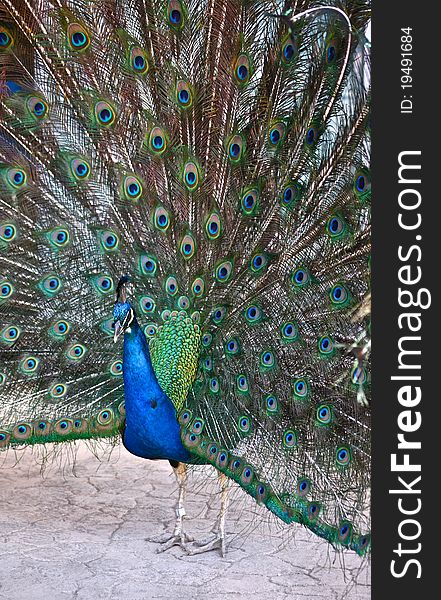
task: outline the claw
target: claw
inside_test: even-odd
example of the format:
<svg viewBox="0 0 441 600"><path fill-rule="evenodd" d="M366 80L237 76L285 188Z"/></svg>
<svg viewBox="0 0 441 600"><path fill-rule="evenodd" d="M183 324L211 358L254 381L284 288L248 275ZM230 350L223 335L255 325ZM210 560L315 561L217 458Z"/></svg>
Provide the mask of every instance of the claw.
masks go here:
<svg viewBox="0 0 441 600"><path fill-rule="evenodd" d="M188 555L194 555L204 553L216 549L220 549L220 553L222 557L226 557L226 546L225 539L220 532L212 535L214 536L203 540L195 541L191 546L187 546L186 551Z"/></svg>
<svg viewBox="0 0 441 600"><path fill-rule="evenodd" d="M183 531L179 532L181 533L165 534L151 538L147 538L146 542L147 541L157 543L161 545L156 549L156 553L162 553L166 551L175 546L180 546L184 551L188 553L188 543L193 542L195 538L193 538Z"/></svg>

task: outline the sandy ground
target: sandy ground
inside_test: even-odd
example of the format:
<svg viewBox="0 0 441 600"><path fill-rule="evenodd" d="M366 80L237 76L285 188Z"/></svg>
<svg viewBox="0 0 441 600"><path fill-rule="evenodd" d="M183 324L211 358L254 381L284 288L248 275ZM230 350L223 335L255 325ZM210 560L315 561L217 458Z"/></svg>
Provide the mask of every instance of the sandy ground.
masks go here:
<svg viewBox="0 0 441 600"><path fill-rule="evenodd" d="M122 448L116 448L107 460L99 461L82 445L77 452L74 469L64 455L42 474L31 452L0 456L0 598L11 600L133 600L168 599L193 600L254 599L258 596L274 600L339 599L364 600L370 598L370 566L353 554L337 555L329 546L299 526L279 528L275 522L269 523L264 512L239 490L235 490L227 524L229 550L225 559L216 551L189 557L178 546L162 554L156 553L157 544L145 540L159 533L172 530L177 487L169 465L164 461L149 462L132 456ZM196 538L204 537L215 519L219 501L216 480L211 468L208 483L206 471L192 474L188 485L186 530Z"/></svg>

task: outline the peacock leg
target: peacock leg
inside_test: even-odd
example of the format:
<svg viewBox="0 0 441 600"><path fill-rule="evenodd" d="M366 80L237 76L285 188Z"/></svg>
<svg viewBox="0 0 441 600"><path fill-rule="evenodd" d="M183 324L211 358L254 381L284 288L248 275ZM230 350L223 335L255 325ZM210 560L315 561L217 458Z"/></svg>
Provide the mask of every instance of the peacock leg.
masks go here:
<svg viewBox="0 0 441 600"><path fill-rule="evenodd" d="M183 531L183 519L186 514L184 504L186 492L187 472L187 468L185 463L175 462L170 461L178 483L178 502L175 510L176 514L176 520L174 530L172 534L163 535L158 538L151 538L147 541L157 542L161 544L156 553L161 553L176 545L178 545L186 551L188 551L187 543L193 541L193 539Z"/></svg>
<svg viewBox="0 0 441 600"><path fill-rule="evenodd" d="M186 550L189 555L193 555L198 554L219 548L223 558L226 554L225 529L226 517L229 501L229 479L222 473L218 472L218 478L221 491L221 504L219 513L211 531L212 535L202 540L194 542L192 546L187 546Z"/></svg>

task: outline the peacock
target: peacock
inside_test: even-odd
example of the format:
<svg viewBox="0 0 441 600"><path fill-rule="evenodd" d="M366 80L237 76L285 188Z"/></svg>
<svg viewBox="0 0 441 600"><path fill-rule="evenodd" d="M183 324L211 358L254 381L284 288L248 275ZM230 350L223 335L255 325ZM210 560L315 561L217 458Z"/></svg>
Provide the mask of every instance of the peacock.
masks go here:
<svg viewBox="0 0 441 600"><path fill-rule="evenodd" d="M36 445L72 443L76 440L122 442L129 452L142 458L169 460L179 485L175 530L158 546L162 551L179 544L189 555L217 548L226 552L225 521L231 481L288 526L302 525L340 550L351 550L363 556L369 553L370 398L370 93L368 28L371 14L369 0L1 0L0 21L0 448L14 450ZM183 527L187 474L192 465L211 465L218 471L222 507L208 542L193 543Z"/></svg>

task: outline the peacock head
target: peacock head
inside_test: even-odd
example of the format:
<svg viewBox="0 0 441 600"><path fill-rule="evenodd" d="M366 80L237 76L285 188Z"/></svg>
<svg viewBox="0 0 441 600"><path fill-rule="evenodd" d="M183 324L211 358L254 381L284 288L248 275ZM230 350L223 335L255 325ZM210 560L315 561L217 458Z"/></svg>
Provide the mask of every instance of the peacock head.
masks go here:
<svg viewBox="0 0 441 600"><path fill-rule="evenodd" d="M135 318L135 313L131 305L127 300L127 285L130 281L130 277L126 275L121 277L118 283L116 291L116 299L113 311L114 323L113 322L114 332L114 341L115 343L122 333L126 332L130 332L130 327Z"/></svg>

